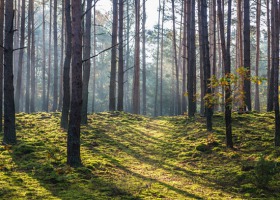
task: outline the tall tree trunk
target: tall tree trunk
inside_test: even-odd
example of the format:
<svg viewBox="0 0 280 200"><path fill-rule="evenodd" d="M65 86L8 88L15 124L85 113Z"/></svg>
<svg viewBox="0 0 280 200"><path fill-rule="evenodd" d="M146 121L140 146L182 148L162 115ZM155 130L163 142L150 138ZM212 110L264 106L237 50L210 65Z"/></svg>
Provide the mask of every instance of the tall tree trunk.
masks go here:
<svg viewBox="0 0 280 200"><path fill-rule="evenodd" d="M130 67L130 47L129 43L130 39L130 24L129 1L126 1L126 56L125 75L125 86L124 84L125 90L125 99L126 111L130 112L131 108L130 110L131 101L129 98L130 89L129 75L129 71L128 71Z"/></svg>
<svg viewBox="0 0 280 200"><path fill-rule="evenodd" d="M81 123L83 124L87 124L87 120L88 102L88 88L90 76L90 72L91 62L92 61L88 60L84 62L83 71L83 96L82 94L83 100L82 111L81 118L82 116ZM92 11L91 13L92 0L87 0L86 19L86 23L85 30L83 34L84 53L83 51L83 53L84 59L88 59L90 57L91 51L91 21Z"/></svg>
<svg viewBox="0 0 280 200"><path fill-rule="evenodd" d="M21 95L22 85L22 77L23 59L24 49L20 49L22 50L19 50L18 70L17 78L16 83L15 101L15 108L16 112L19 112ZM20 47L24 47L25 41L25 0L22 0L21 15L21 23L20 30L21 28L20 35ZM2 41L1 38L0 40Z"/></svg>
<svg viewBox="0 0 280 200"><path fill-rule="evenodd" d="M81 118L82 96L82 32L81 28L82 20L81 18L82 14L81 0L72 0L72 56L73 54L72 61L72 84L71 105L70 118L69 123L67 145L67 163L71 166L77 166L81 165L80 148L80 128Z"/></svg>
<svg viewBox="0 0 280 200"><path fill-rule="evenodd" d="M238 0L237 3L237 10L238 26L237 28L238 34L237 33L238 41L237 47L238 45L237 52L238 53L237 58L238 68L244 67L243 56L243 41L242 26L243 22L242 13L242 0ZM244 84L244 75L241 75L239 83L239 90L238 107L243 110L245 106L244 107L245 103Z"/></svg>
<svg viewBox="0 0 280 200"><path fill-rule="evenodd" d="M63 103L61 119L61 127L65 129L69 128L68 127L68 119L70 103L70 68L72 52L72 35L71 16L71 9L70 0L64 0L65 2L65 11L66 31L66 54L64 64L63 83Z"/></svg>
<svg viewBox="0 0 280 200"><path fill-rule="evenodd" d="M4 57L4 111L4 135L3 142L6 144L12 144L16 143L15 117L14 93L13 80L13 37L14 33L13 22L14 14L13 5L13 1L6 1L5 8L5 26Z"/></svg>
<svg viewBox="0 0 280 200"><path fill-rule="evenodd" d="M65 41L64 43L65 35L65 10L64 6L65 6L64 0L62 0L62 18L61 16L62 23L61 30L62 28L61 39L61 50L60 63L60 67L59 88L59 98L58 96L59 101L58 106L58 110L60 111L62 110L63 96L63 74L64 56L64 47Z"/></svg>
<svg viewBox="0 0 280 200"><path fill-rule="evenodd" d="M272 37L273 47L272 51L273 55L273 60L272 64L274 68L274 102L275 122L275 139L274 137L275 146L280 146L280 125L279 106L279 6L277 0L273 0L272 3L272 8L274 17L271 25L275 28L273 28Z"/></svg>
<svg viewBox="0 0 280 200"><path fill-rule="evenodd" d="M174 0L172 0L172 12L173 30L173 35L172 33L173 39L173 49L174 55L175 67L176 85L176 89L175 106L175 113L176 115L181 114L181 105L179 89L179 66L177 56L177 52L176 35L176 29L175 24L176 26L175 17L175 7Z"/></svg>
<svg viewBox="0 0 280 200"><path fill-rule="evenodd" d="M204 75L204 84L206 95L211 96L211 89L209 86L210 82L211 70L210 60L209 51L208 29L207 16L207 2L206 0L202 0L201 3L201 19L202 29L202 33L203 41L202 39L203 48L202 55L203 53ZM207 125L207 129L208 131L212 131L212 123L213 107L212 103L209 101L207 105L205 110L206 110Z"/></svg>
<svg viewBox="0 0 280 200"><path fill-rule="evenodd" d="M49 109L50 90L51 74L52 57L52 0L50 0L50 6L49 4L50 10L50 16L49 33L49 50L48 48L49 52L48 65L47 86L47 95L46 100L45 109L48 113Z"/></svg>
<svg viewBox="0 0 280 200"><path fill-rule="evenodd" d="M3 108L2 103L3 105L3 71L4 63L3 61L4 51L3 51L4 49L0 47L0 132L2 132L2 126L3 126L2 122ZM0 45L3 46L4 26L4 0L0 0Z"/></svg>
<svg viewBox="0 0 280 200"><path fill-rule="evenodd" d="M225 43L224 22L224 18L222 12L222 7L221 0L217 0L220 31L221 43L223 60L225 64L225 72L224 77L228 76L230 73L230 41L231 33L230 35L231 23L231 0L228 1L228 9L227 38L227 49ZM227 79L227 83L225 87L225 111L226 131L226 143L227 147L232 148L233 148L232 134L231 113L232 102L231 101L231 92L230 79Z"/></svg>
<svg viewBox="0 0 280 200"><path fill-rule="evenodd" d="M201 12L201 1L198 1L198 21L199 37L199 41L200 59L200 80L201 88L200 86L201 91L200 100L201 100L200 109L200 114L201 116L205 116L205 104L204 100L205 94L205 89L204 72L204 68L203 49L203 39L201 17L202 19Z"/></svg>
<svg viewBox="0 0 280 200"><path fill-rule="evenodd" d="M45 11L45 0L42 0L43 2L43 33L42 32L43 36L43 52L42 73L42 104L42 110L45 111L46 111L46 46L46 38L45 36L46 32L46 28ZM22 0L24 1L26 0Z"/></svg>
<svg viewBox="0 0 280 200"><path fill-rule="evenodd" d="M123 111L123 106L124 88L124 65L123 46L123 19L124 21L123 12L124 9L123 0L119 0L119 44L118 48L119 50L118 75L118 99L117 110L119 111Z"/></svg>
<svg viewBox="0 0 280 200"><path fill-rule="evenodd" d="M58 96L58 44L57 27L57 0L54 0L54 15L53 20L54 18L53 26L54 44L54 72L53 93L53 104L52 111L56 111L57 110Z"/></svg>
<svg viewBox="0 0 280 200"><path fill-rule="evenodd" d="M245 76L244 84L245 100L245 104L249 111L253 110L252 109L251 102L251 85L250 78L251 74L250 69L251 71L250 50L250 4L249 0L244 0L244 43L244 66L247 70L247 72Z"/></svg>
<svg viewBox="0 0 280 200"><path fill-rule="evenodd" d="M184 9L183 26L183 58L182 75L182 113L185 113L187 110L187 106L186 97L185 92L186 94L186 72L187 54L187 1L184 1L184 6L183 4ZM174 0L172 2L172 7L173 25L173 31L175 28L175 24L174 26L175 21L174 17L175 13L174 4Z"/></svg>
<svg viewBox="0 0 280 200"><path fill-rule="evenodd" d="M35 112L35 93L36 95L35 89L36 83L35 76L36 72L35 65L35 32L34 15L34 3L32 0L31 9L31 14L32 12L31 19L31 49L30 53L31 65L31 75L30 73L31 81L31 92L30 107L30 111L31 113Z"/></svg>
<svg viewBox="0 0 280 200"><path fill-rule="evenodd" d="M272 91L273 87L271 87L271 83L274 84L272 80L271 79L271 72L273 72L271 68L271 38L270 15L270 0L267 0L267 35L267 58L268 62L267 71L267 80L268 78L267 84L268 82L267 91L267 111L269 112L273 110L273 95Z"/></svg>
<svg viewBox="0 0 280 200"><path fill-rule="evenodd" d="M135 0L135 56L134 72L133 83L133 98L132 105L133 113L136 114L140 114L140 0Z"/></svg>
<svg viewBox="0 0 280 200"><path fill-rule="evenodd" d="M95 102L96 80L96 59L94 56L93 60L92 79L93 80L92 91L93 96L92 97L92 113L96 112L95 111ZM94 14L93 25L94 23L93 32L94 37L93 40L93 53L95 56L96 52L96 46L97 42L96 37L96 4L95 2L94 9Z"/></svg>
<svg viewBox="0 0 280 200"><path fill-rule="evenodd" d="M146 27L145 29L146 23L146 0L143 0L143 10L142 27L142 62L142 96L143 94L142 99L143 103L142 108L142 114L145 115L146 115L146 107L147 107L146 103L147 99L146 94Z"/></svg>
<svg viewBox="0 0 280 200"><path fill-rule="evenodd" d="M256 49L256 75L258 78L259 74L259 68L260 50L260 24L261 6L261 0L257 0L257 13L256 30ZM255 110L259 112L260 112L260 107L259 90L259 85L258 81L255 85Z"/></svg>
<svg viewBox="0 0 280 200"><path fill-rule="evenodd" d="M113 17L112 36L112 41L111 60L111 65L110 82L109 101L109 110L111 111L115 111L116 109L116 74L117 56L117 42L118 24L118 0L113 0Z"/></svg>
<svg viewBox="0 0 280 200"><path fill-rule="evenodd" d="M30 112L30 83L31 65L31 46L32 28L32 17L33 13L32 8L33 7L32 4L34 3L33 0L31 0L29 1L28 12L28 34L27 57L27 62L26 79L26 90L25 99L26 97L25 104L25 112L28 113Z"/></svg>
<svg viewBox="0 0 280 200"><path fill-rule="evenodd" d="M165 0L163 0L162 15L161 32L161 54L160 58L161 56L160 63L160 102L159 115L162 116L163 110L162 112L163 102L163 59L164 43L164 25L165 9Z"/></svg>
<svg viewBox="0 0 280 200"><path fill-rule="evenodd" d="M159 45L160 41L160 21L161 17L160 19L161 13L161 0L159 0L159 4L158 19L157 41L157 49L156 66L156 75L155 82L156 80L155 87L155 93L154 110L154 116L156 117L158 114L158 109L157 111L158 105L157 107L158 101L158 79L159 63L159 53L160 43Z"/></svg>
<svg viewBox="0 0 280 200"><path fill-rule="evenodd" d="M188 105L189 103L188 110L188 115L189 117L193 117L196 111L195 92L196 83L195 85L196 63L195 58L196 56L194 52L195 52L195 1L193 0L189 0L188 3L188 25L189 29L188 34L188 43L190 44L186 45L189 47L188 52L188 83L187 87L188 91Z"/></svg>

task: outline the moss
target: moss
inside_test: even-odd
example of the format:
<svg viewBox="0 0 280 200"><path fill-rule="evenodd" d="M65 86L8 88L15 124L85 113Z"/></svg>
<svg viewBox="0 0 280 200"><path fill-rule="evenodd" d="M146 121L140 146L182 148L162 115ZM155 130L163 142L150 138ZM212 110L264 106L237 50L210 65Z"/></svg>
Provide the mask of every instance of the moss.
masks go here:
<svg viewBox="0 0 280 200"><path fill-rule="evenodd" d="M205 119L198 116L189 120L186 116L152 118L120 112L104 112L87 116L89 117L88 126L81 126L81 153L83 166L75 169L66 165L66 143L67 133L59 127L60 113L39 113L27 115L23 113L17 114L17 128L18 144L9 148L0 145L0 199L141 199L238 199L251 198L262 199L266 198L275 199L280 199L278 191L280 186L279 170L279 149L273 147L273 138L274 132L273 113L250 113L242 115L233 114L233 134L235 150L228 150L225 145L225 136L223 113L216 113L213 118L213 131L210 135L206 130ZM264 154L266 158L275 163L277 173L271 177L268 187L260 190L255 183L255 169L260 154Z"/></svg>

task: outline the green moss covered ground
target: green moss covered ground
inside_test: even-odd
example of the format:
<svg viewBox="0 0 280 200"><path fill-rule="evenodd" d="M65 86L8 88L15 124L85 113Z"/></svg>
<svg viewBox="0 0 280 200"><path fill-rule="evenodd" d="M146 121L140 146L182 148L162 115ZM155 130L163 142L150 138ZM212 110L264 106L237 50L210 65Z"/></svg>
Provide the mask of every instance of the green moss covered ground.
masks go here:
<svg viewBox="0 0 280 200"><path fill-rule="evenodd" d="M59 128L60 118L60 113L39 113L30 115L22 114L17 114L17 122L18 144L13 146L0 146L0 199L88 199L175 199L280 199L280 149L273 147L273 114L259 114L255 113L240 115L234 114L233 127L235 150L230 150L225 147L225 141L223 116L219 114L214 117L214 129L213 133L207 133L205 127L205 119L198 117L194 119L186 119L186 117L161 117L156 119L124 113L100 113L89 116L89 125L82 127L81 140L82 144L81 151L83 166L75 169L66 166L66 132Z"/></svg>

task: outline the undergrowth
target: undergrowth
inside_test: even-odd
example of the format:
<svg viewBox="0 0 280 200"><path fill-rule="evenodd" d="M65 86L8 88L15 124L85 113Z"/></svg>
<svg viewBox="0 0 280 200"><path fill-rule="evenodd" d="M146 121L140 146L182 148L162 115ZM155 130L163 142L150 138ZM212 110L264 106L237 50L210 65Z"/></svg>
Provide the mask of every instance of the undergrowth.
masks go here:
<svg viewBox="0 0 280 200"><path fill-rule="evenodd" d="M204 118L187 119L185 116L152 118L117 112L113 113L99 113L89 116L89 122L87 126L82 126L81 139L81 153L83 166L75 169L66 165L66 132L60 128L60 113L16 114L18 142L15 146L0 146L0 199L142 199L274 199L280 199L280 165L280 149L273 146L273 113L253 113L241 115L233 114L233 126L234 150L227 149L225 145L224 123L222 114L216 114L213 119L214 131L210 133L206 131Z"/></svg>

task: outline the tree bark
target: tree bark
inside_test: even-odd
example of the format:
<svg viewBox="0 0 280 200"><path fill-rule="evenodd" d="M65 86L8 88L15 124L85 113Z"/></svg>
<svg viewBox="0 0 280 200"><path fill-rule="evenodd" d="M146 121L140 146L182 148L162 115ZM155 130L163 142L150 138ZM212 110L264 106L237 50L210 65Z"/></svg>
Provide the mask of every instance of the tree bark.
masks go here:
<svg viewBox="0 0 280 200"><path fill-rule="evenodd" d="M16 83L15 102L15 111L18 112L19 112L21 95L22 86L22 75L23 61L24 49L20 49L19 51L19 55L17 77ZM20 35L20 47L23 47L25 43L25 0L22 0L21 15L21 23L20 30L21 28ZM1 39L0 39L1 42L3 40ZM0 87L2 88L1 85ZM0 116L2 116L1 114ZM1 119L0 121L2 121Z"/></svg>
<svg viewBox="0 0 280 200"><path fill-rule="evenodd" d="M146 0L143 0L143 10L142 27L142 62L142 81L142 99L143 103L142 108L142 114L145 115L146 115L147 99L146 94L146 59L146 27L145 29L146 23Z"/></svg>
<svg viewBox="0 0 280 200"><path fill-rule="evenodd" d="M90 72L91 62L92 61L88 60L84 62L83 71L83 91L82 95L83 99L82 112L81 117L82 115L81 123L83 124L87 124L88 101L88 88L90 76ZM83 53L84 59L88 59L90 57L91 51L91 23L92 11L91 13L92 0L87 0L87 7L86 12L87 10L86 17L86 21L85 30L83 34L83 40L84 52Z"/></svg>
<svg viewBox="0 0 280 200"><path fill-rule="evenodd" d="M92 77L93 82L92 89L92 95L93 93L92 100L92 113L96 112L95 111L95 102L96 80L96 59L94 56L93 60L93 64ZM94 14L93 25L94 23L93 32L94 37L93 42L93 52L95 56L96 52L96 46L97 42L96 37L96 4L95 2L94 9Z"/></svg>
<svg viewBox="0 0 280 200"><path fill-rule="evenodd" d="M2 124L3 106L3 73L4 61L3 63L4 55L4 49L0 47L0 132L2 132L2 128L3 124ZM5 11L4 4L4 0L0 0L0 45L3 46L4 32L4 9Z"/></svg>
<svg viewBox="0 0 280 200"><path fill-rule="evenodd" d="M195 50L195 0L188 0L188 31L188 48L188 82L187 86L188 92L188 115L189 117L193 117L196 111L195 92L196 91L195 86L196 88L195 79L196 69Z"/></svg>
<svg viewBox="0 0 280 200"><path fill-rule="evenodd" d="M36 75L35 62L35 32L34 15L34 1L32 1L31 8L31 44L30 55L31 63L30 63L31 68L30 73L31 71L30 77L31 89L31 93L30 98L31 96L30 103L30 111L31 113L35 112L35 97L36 91L35 93L36 85L36 80L35 73Z"/></svg>
<svg viewBox="0 0 280 200"><path fill-rule="evenodd" d="M45 111L46 111L46 80L46 46L46 40L45 36L46 32L46 28L45 11L45 0L41 0L43 1L43 32L43 58L42 75L42 106L42 110Z"/></svg>
<svg viewBox="0 0 280 200"><path fill-rule="evenodd" d="M49 50L48 67L47 84L47 95L46 100L45 109L48 113L49 109L50 90L51 74L52 57L52 0L50 0L50 6L49 4L50 10L50 17L49 21L50 19L49 30Z"/></svg>
<svg viewBox="0 0 280 200"><path fill-rule="evenodd" d="M175 106L175 115L181 114L181 103L180 99L179 84L179 66L177 56L177 52L176 35L176 29L175 24L176 26L175 17L175 9L174 0L172 0L172 12L173 30L173 35L172 33L173 39L173 49L175 65L175 69L176 83L176 89Z"/></svg>
<svg viewBox="0 0 280 200"><path fill-rule="evenodd" d="M183 58L182 75L182 113L185 113L187 110L187 104L186 97L185 93L187 92L186 89L186 73L187 55L187 1L184 1L184 6L183 4L184 9L183 26ZM175 28L175 24L174 26L175 21L175 17L174 0L172 0L172 7L173 25L173 31Z"/></svg>
<svg viewBox="0 0 280 200"><path fill-rule="evenodd" d="M140 0L135 0L135 54L134 69L133 88L133 93L132 110L134 114L140 114Z"/></svg>
<svg viewBox="0 0 280 200"><path fill-rule="evenodd" d="M117 41L118 23L118 0L113 0L113 17L112 36L112 41L111 60L111 65L110 82L109 101L109 110L111 111L115 111L116 109L116 76L117 54Z"/></svg>
<svg viewBox="0 0 280 200"><path fill-rule="evenodd" d="M73 167L79 166L81 165L80 148L80 128L81 118L82 96L82 32L81 27L82 21L81 17L82 13L81 0L72 0L72 56L73 54L72 61L72 84L71 105L70 118L69 123L67 143L67 164Z"/></svg>
<svg viewBox="0 0 280 200"><path fill-rule="evenodd" d="M273 110L273 87L271 87L271 83L274 84L273 82L274 78L272 78L271 73L272 72L273 74L273 70L271 67L271 29L270 24L271 26L270 17L270 0L267 0L267 36L267 57L268 61L267 72L267 80L268 78L267 84L268 82L267 91L267 111L269 112Z"/></svg>
<svg viewBox="0 0 280 200"><path fill-rule="evenodd" d="M70 0L65 0L65 11L66 31L66 54L64 64L63 83L63 103L61 119L61 127L65 129L69 128L68 127L68 119L70 103L70 68L72 53L72 34L71 15L71 9Z"/></svg>
<svg viewBox="0 0 280 200"><path fill-rule="evenodd" d="M259 69L260 51L260 25L261 7L261 0L257 0L257 13L256 30L256 70L256 75L258 78L259 74ZM258 80L256 84L255 82L255 110L259 112L260 112L260 107L259 90L259 85Z"/></svg>
<svg viewBox="0 0 280 200"><path fill-rule="evenodd" d="M203 40L202 41L203 47L202 49L204 69L204 85L206 94L210 96L211 94L211 88L208 86L212 83L210 82L211 70L210 60L209 51L209 45L208 34L207 11L207 2L206 0L202 0L201 3L201 15L202 33ZM207 125L207 129L208 131L212 131L212 120L213 110L213 106L209 101L208 103L205 110L206 111Z"/></svg>
<svg viewBox="0 0 280 200"><path fill-rule="evenodd" d="M250 51L250 4L249 0L244 0L244 43L244 67L245 67L247 71L245 77L244 84L245 100L245 104L249 111L253 110L252 109L251 102L251 80L250 82L251 71Z"/></svg>
<svg viewBox="0 0 280 200"><path fill-rule="evenodd" d="M158 17L157 38L157 48L156 65L156 74L155 83L156 81L155 86L155 92L154 109L154 116L156 117L158 114L158 109L157 111L158 105L157 107L158 103L158 79L159 63L159 53L160 49L159 51L160 45L160 21L161 17L160 19L161 13L161 0L159 0L159 6Z"/></svg>
<svg viewBox="0 0 280 200"><path fill-rule="evenodd" d="M274 70L274 102L275 122L275 136L274 138L275 146L280 146L280 125L279 106L279 6L277 0L273 0L272 3L272 8L273 12L272 15L274 15L273 20L271 25L275 28L271 29L273 30L272 34L273 50L272 48L273 58L272 63Z"/></svg>
<svg viewBox="0 0 280 200"><path fill-rule="evenodd" d="M14 14L13 5L13 1L6 1L5 8L5 30L4 53L4 107L4 135L3 142L6 144L12 144L16 143L15 117L14 93L13 78L13 39L14 31L13 24Z"/></svg>
<svg viewBox="0 0 280 200"><path fill-rule="evenodd" d="M163 112L163 59L164 43L164 25L165 9L165 0L163 0L162 13L161 31L161 48L160 65L160 94L159 111L159 115L162 116Z"/></svg>
<svg viewBox="0 0 280 200"><path fill-rule="evenodd" d="M230 41L231 33L230 35L231 23L231 0L228 1L228 10L227 39L227 49L225 43L224 22L224 18L222 12L222 7L221 0L217 0L218 9L218 13L220 29L221 44L223 61L225 64L225 72L224 77L228 76L230 73ZM232 102L231 101L231 92L230 79L227 79L227 83L225 87L225 111L226 131L226 143L227 147L232 148L233 148L232 134L231 113Z"/></svg>
<svg viewBox="0 0 280 200"><path fill-rule="evenodd" d="M119 52L118 73L118 99L117 110L119 111L123 111L123 104L124 90L123 92L124 86L124 65L123 46L123 18L124 20L123 13L124 8L123 1L124 0L119 0L119 44L118 48Z"/></svg>
<svg viewBox="0 0 280 200"><path fill-rule="evenodd" d="M54 11L53 22L53 27L54 45L54 74L53 91L53 105L52 110L53 112L57 110L58 96L58 44L57 27L57 0L54 0L54 8L53 13Z"/></svg>
<svg viewBox="0 0 280 200"><path fill-rule="evenodd" d="M62 0L62 23L61 30L62 28L61 39L61 48L60 61L60 65L59 63L60 68L59 87L59 94L58 99L59 101L58 106L58 110L60 111L62 110L63 96L63 74L64 58L64 54L65 54L64 50L64 46L65 42L64 43L65 35L65 7L64 9L65 4L64 1L66 0Z"/></svg>

